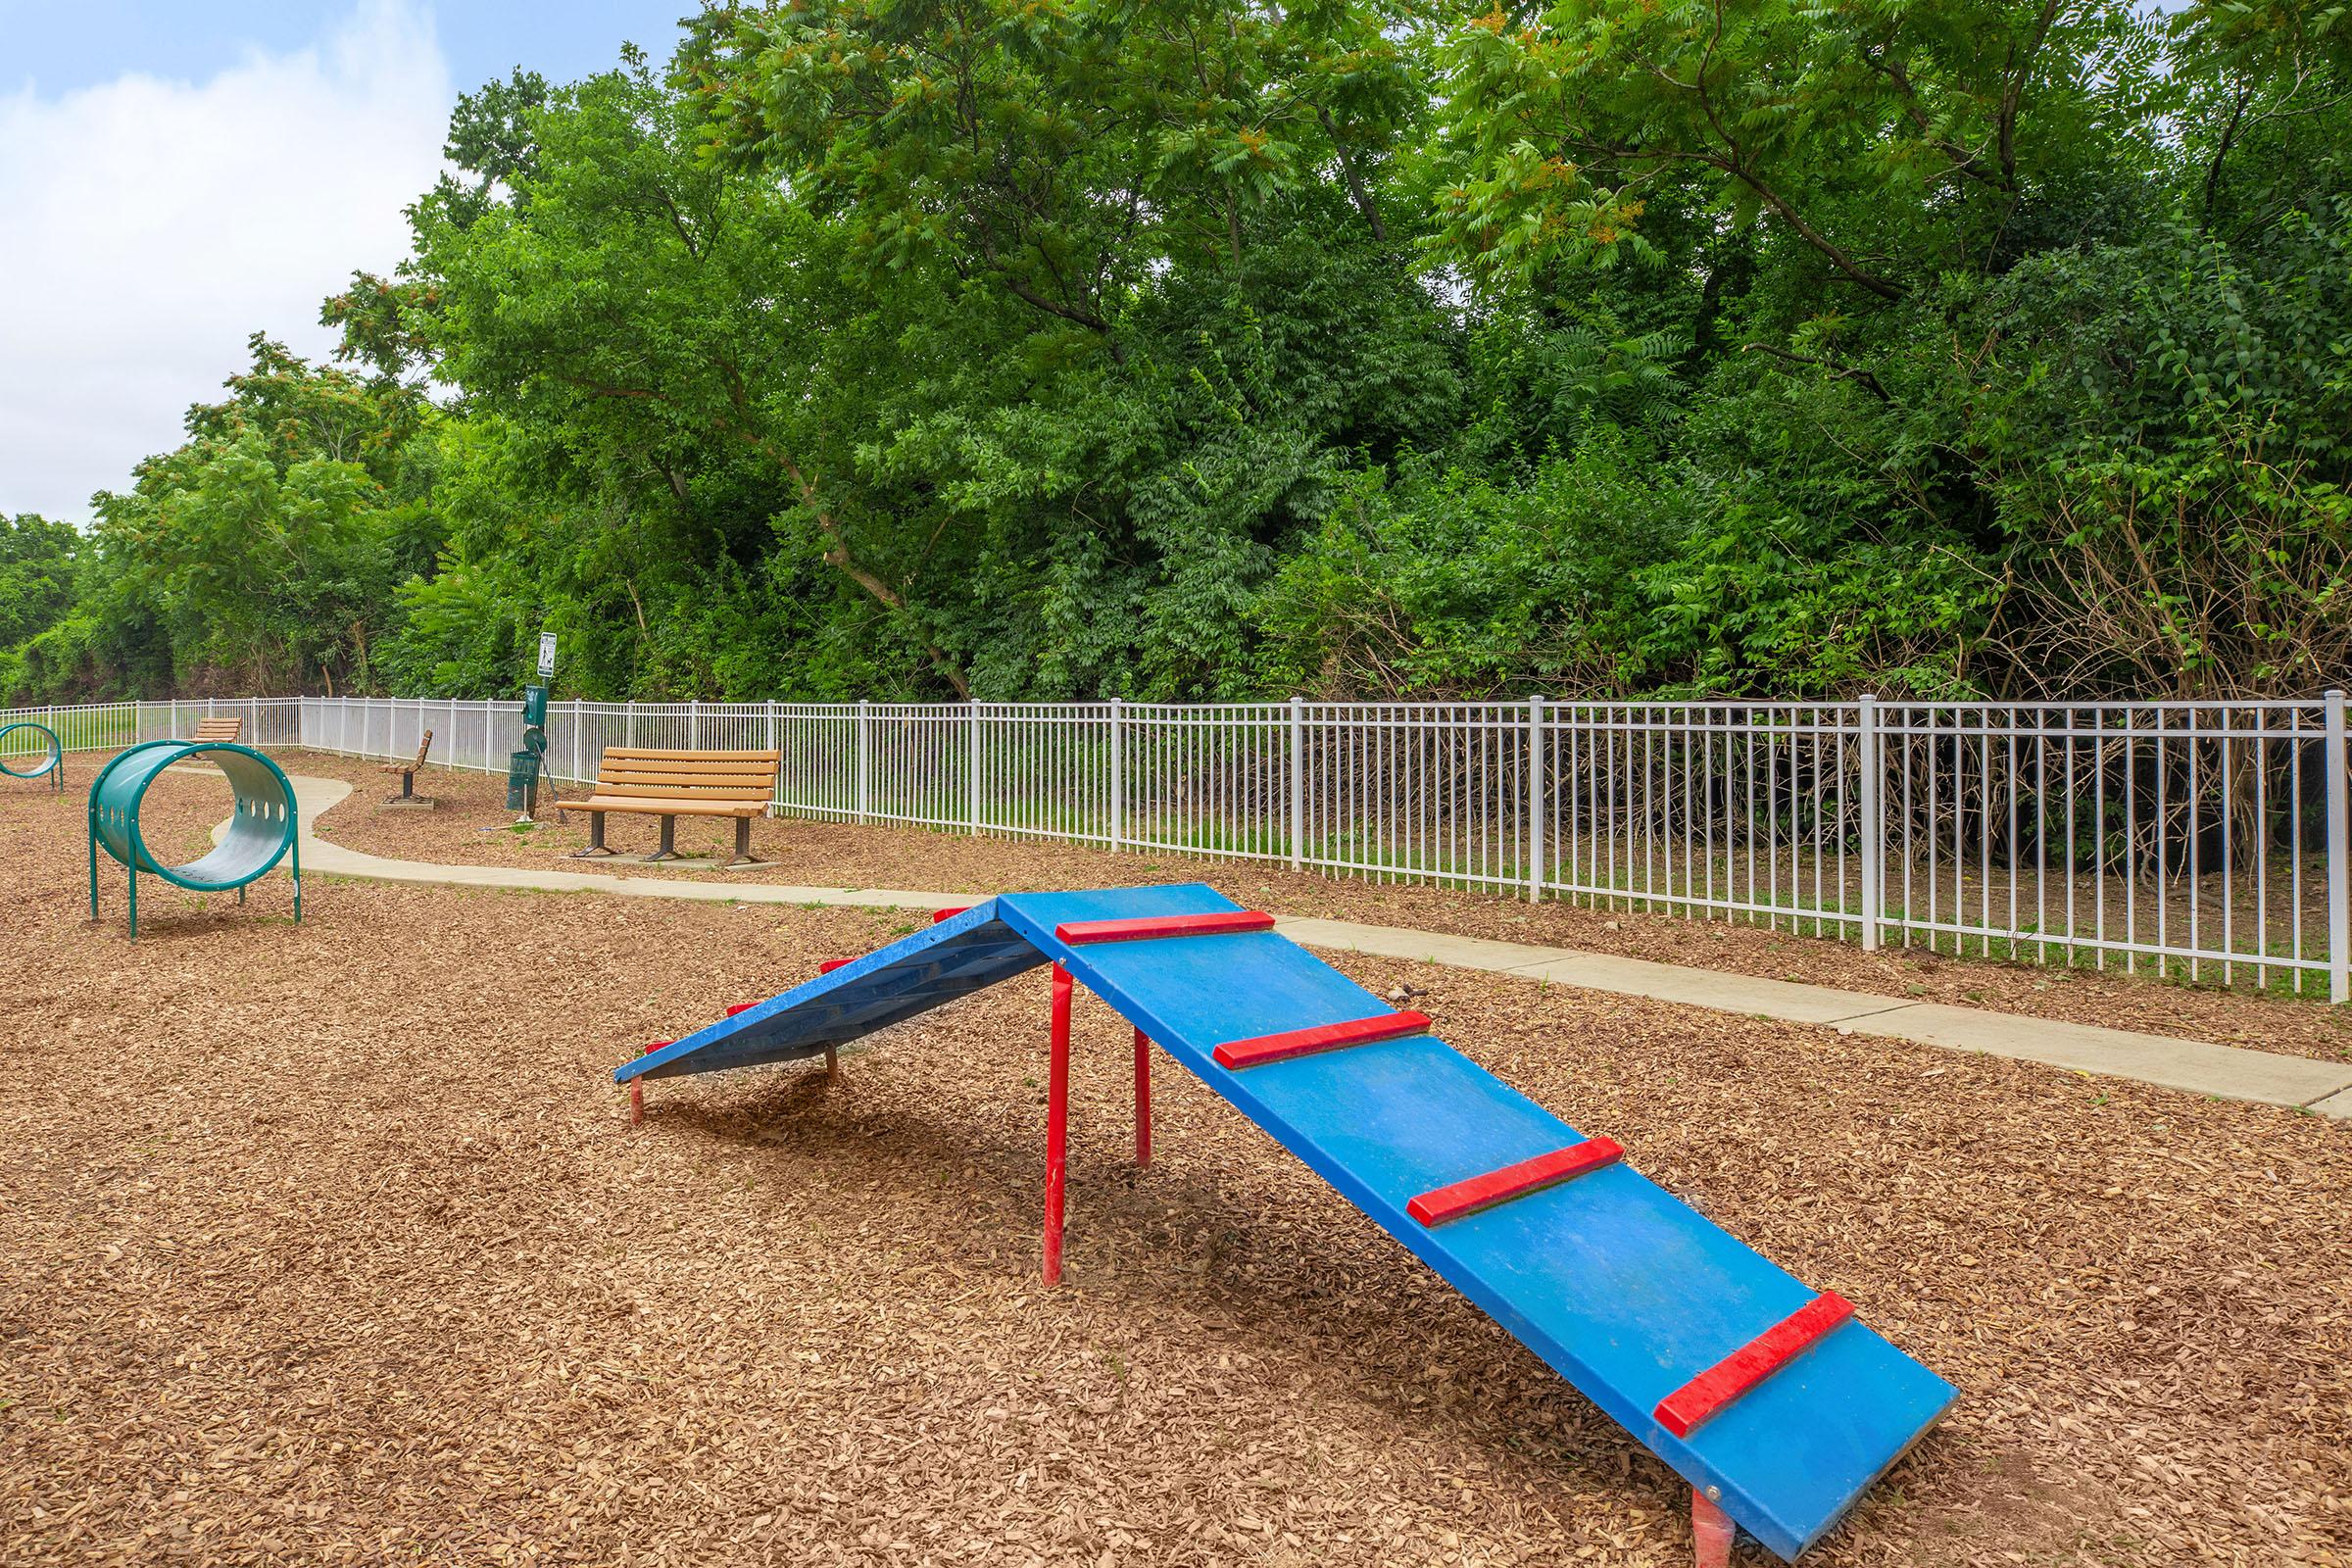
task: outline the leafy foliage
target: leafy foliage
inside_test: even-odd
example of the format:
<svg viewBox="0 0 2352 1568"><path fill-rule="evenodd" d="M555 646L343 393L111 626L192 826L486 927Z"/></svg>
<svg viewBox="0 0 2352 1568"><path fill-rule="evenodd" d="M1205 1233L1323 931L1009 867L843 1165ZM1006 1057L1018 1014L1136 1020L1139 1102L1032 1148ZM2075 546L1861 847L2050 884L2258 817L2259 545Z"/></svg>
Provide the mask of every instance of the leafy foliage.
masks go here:
<svg viewBox="0 0 2352 1568"><path fill-rule="evenodd" d="M21 519L0 543L0 684L17 697L250 685L472 695L513 686L540 628L563 637L562 686L590 696L1133 698L1420 694L2302 692L2341 678L2352 481L2352 32L2334 0L2198 3L2167 20L2121 0L1564 1L1482 16L1346 0L1235 12L1190 0L734 0L689 21L666 70L638 55L568 86L517 72L458 105L444 178L413 207L413 259L325 302L345 365L315 368L257 338L253 365L76 539Z"/></svg>

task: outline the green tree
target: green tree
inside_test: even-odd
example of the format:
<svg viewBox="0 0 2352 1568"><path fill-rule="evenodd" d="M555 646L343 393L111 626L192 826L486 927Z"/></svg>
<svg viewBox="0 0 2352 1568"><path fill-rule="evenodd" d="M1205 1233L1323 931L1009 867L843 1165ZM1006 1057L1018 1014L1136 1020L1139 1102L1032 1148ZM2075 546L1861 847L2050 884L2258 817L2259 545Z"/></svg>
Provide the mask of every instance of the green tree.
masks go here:
<svg viewBox="0 0 2352 1568"><path fill-rule="evenodd" d="M80 535L70 525L23 513L12 519L0 518L0 649L12 649L53 626L67 614L74 601L75 571L81 549Z"/></svg>

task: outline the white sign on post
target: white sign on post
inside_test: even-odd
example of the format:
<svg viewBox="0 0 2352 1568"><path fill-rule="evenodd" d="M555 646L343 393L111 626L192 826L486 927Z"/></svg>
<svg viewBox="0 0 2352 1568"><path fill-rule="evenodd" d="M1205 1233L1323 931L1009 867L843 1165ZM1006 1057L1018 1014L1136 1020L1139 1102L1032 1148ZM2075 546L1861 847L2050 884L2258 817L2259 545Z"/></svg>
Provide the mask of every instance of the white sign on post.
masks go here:
<svg viewBox="0 0 2352 1568"><path fill-rule="evenodd" d="M557 637L552 633L542 633L539 642L537 672L539 679L544 681L551 677L556 662Z"/></svg>

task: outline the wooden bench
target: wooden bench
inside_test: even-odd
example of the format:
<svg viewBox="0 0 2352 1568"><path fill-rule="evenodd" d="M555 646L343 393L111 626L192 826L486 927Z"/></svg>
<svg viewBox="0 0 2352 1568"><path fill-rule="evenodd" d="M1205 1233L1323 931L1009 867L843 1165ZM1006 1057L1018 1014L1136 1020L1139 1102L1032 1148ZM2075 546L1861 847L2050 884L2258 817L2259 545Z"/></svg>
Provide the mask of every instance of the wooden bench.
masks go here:
<svg viewBox="0 0 2352 1568"><path fill-rule="evenodd" d="M237 743L241 740L243 721L241 716L210 717L200 720L192 738L199 743L215 742Z"/></svg>
<svg viewBox="0 0 2352 1568"><path fill-rule="evenodd" d="M755 865L750 853L750 820L766 809L774 795L779 766L778 751L704 751L608 747L602 755L593 795L585 800L555 802L557 812L581 811L592 814L591 841L577 856L611 855L604 841L605 812L655 814L661 818L659 849L645 859L659 861L679 858L674 847L674 822L677 815L730 816L735 819L734 857L727 868Z"/></svg>
<svg viewBox="0 0 2352 1568"><path fill-rule="evenodd" d="M413 760L396 760L381 764L381 771L398 774L402 780L401 793L385 804L396 805L418 801L414 792L414 776L424 765L433 738L433 730L425 729L421 734L419 745Z"/></svg>

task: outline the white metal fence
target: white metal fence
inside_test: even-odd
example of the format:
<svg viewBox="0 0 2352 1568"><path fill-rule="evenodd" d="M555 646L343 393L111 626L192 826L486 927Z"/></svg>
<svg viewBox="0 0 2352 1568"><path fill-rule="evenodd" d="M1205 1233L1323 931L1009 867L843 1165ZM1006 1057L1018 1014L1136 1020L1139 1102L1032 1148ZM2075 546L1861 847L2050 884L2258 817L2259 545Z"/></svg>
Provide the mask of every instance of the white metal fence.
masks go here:
<svg viewBox="0 0 2352 1568"><path fill-rule="evenodd" d="M1298 868L1756 921L1861 943L2125 969L2347 999L2352 951L2352 833L2347 827L2346 703L2336 692L2317 701L2230 704L1569 703L1072 705L552 704L546 768L558 781L588 782L606 745L778 750L778 813L1287 863ZM438 764L499 772L521 738L517 701L299 698L41 710L74 751L187 732L201 716L245 715L248 740L384 759L411 754L430 727Z"/></svg>

